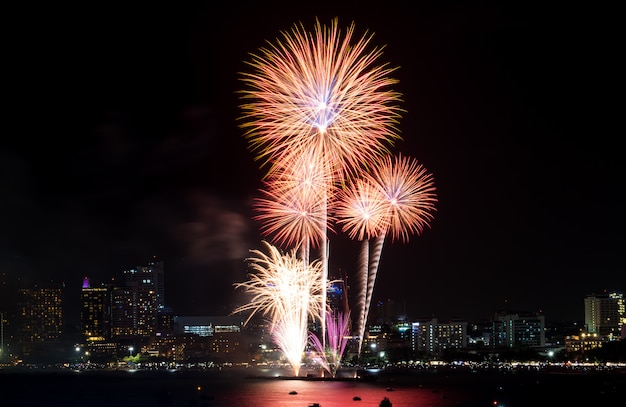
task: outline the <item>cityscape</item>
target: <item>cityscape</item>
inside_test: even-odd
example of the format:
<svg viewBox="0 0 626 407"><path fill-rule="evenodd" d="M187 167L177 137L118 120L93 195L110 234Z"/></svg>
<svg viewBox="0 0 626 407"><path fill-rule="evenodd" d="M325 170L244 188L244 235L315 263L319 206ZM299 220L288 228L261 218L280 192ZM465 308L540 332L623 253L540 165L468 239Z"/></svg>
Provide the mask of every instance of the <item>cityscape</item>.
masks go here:
<svg viewBox="0 0 626 407"><path fill-rule="evenodd" d="M40 284L21 288L17 280L11 281L3 274L0 312L1 354L3 365L91 363L95 366L124 367L129 363L226 364L251 364L284 363L281 352L272 339L269 320L261 316L247 321L250 313L232 313L228 315L179 315L166 302L166 270L163 262L154 259L145 264L125 271L107 283L92 282L86 275L79 290L75 284ZM349 321L344 364L390 364L415 360L432 360L453 356L485 361L500 357L507 353L523 352L543 360L588 361L594 351L623 340L626 333L626 307L623 292L588 294L576 305L584 309L584 321L575 321L570 324L546 324L547 316L533 310L494 310L494 314L480 321L439 320L434 316L423 318L406 315L403 301L390 299L376 304L366 326L364 337L360 340L353 321ZM333 276L327 295L328 306L334 311L346 313L349 309L349 288L342 279ZM65 319L64 297L80 296L80 322L78 326L68 326ZM314 332L320 329L319 323L311 318L308 328ZM310 343L305 352L304 362L314 350ZM363 353L356 350L361 341Z"/></svg>
<svg viewBox="0 0 626 407"><path fill-rule="evenodd" d="M362 406L513 407L532 405L612 405L626 396L626 303L622 275L624 162L604 128L611 111L604 94L612 82L612 24L592 27L589 8L471 3L301 3L241 2L229 4L21 7L9 10L17 37L9 45L11 133L0 146L2 234L0 248L0 398L2 405L80 407L202 406L341 407L354 402Z"/></svg>

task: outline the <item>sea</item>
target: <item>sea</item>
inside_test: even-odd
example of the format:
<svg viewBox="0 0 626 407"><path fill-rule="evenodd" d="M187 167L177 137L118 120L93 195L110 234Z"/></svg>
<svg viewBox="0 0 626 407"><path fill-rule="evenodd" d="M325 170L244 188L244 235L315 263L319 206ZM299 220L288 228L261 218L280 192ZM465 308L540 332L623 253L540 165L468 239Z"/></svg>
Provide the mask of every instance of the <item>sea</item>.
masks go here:
<svg viewBox="0 0 626 407"><path fill-rule="evenodd" d="M626 405L626 374L622 372L578 372L574 373L519 371L478 371L430 370L374 371L372 380L350 380L351 375L341 376L336 380L317 380L303 376L275 375L240 368L198 371L180 370L111 370L82 371L51 369L10 369L0 369L0 407L53 407L57 406L70 407L148 407L194 406L215 407L273 407L277 406L292 407L380 407L385 405L395 407L516 407L528 406L577 407Z"/></svg>

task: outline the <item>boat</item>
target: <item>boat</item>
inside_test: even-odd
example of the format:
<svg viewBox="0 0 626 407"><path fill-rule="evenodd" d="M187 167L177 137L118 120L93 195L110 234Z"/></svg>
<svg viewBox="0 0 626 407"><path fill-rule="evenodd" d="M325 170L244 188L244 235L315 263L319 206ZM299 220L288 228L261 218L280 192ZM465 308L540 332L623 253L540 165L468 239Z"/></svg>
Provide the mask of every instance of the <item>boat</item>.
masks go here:
<svg viewBox="0 0 626 407"><path fill-rule="evenodd" d="M354 396L353 399L353 401L360 401L362 400L360 396Z"/></svg>
<svg viewBox="0 0 626 407"><path fill-rule="evenodd" d="M289 392L290 395L294 395L298 394L297 391L293 390Z"/></svg>

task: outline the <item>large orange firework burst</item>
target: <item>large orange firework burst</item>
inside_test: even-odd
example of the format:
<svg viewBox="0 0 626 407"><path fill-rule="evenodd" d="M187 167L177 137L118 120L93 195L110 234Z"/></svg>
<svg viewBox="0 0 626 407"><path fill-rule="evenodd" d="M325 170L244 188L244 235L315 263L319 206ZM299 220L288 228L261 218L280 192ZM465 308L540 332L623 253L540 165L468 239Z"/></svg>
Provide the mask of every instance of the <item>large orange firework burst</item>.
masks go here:
<svg viewBox="0 0 626 407"><path fill-rule="evenodd" d="M333 189L323 162L311 151L295 158L290 164L273 173L271 177L264 182L265 188L261 191L265 197L255 199L254 207L258 214L254 218L262 222L261 231L266 236L272 236L274 241L283 246L295 246L306 247L310 246L319 247L325 239L327 227L332 220L328 218L326 204L331 199Z"/></svg>
<svg viewBox="0 0 626 407"><path fill-rule="evenodd" d="M295 187L288 189L282 188L278 191L272 187L272 183L267 183L267 188L261 191L265 197L255 199L254 206L258 213L254 218L262 222L261 231L264 235L271 235L274 241L283 246L290 246L311 245L315 247L320 245L326 234L327 223L326 206L319 196L305 189Z"/></svg>
<svg viewBox="0 0 626 407"><path fill-rule="evenodd" d="M437 198L433 175L415 159L399 155L395 157L388 156L374 164L374 168L370 176L373 182L379 185L387 203L389 231L393 240L399 239L406 242L411 234L421 234L424 228L429 226L436 210L435 205Z"/></svg>
<svg viewBox="0 0 626 407"><path fill-rule="evenodd" d="M433 218L436 207L437 198L433 175L414 159L406 156L399 155L394 157L388 156L382 158L373 164L371 173L366 173L364 178L354 180L338 194L335 214L338 223L343 225L342 230L348 233L350 238L361 240L391 234L393 240L399 239L406 242L411 234L420 234Z"/></svg>
<svg viewBox="0 0 626 407"><path fill-rule="evenodd" d="M367 179L357 179L339 193L335 215L338 220L337 222L342 225L342 231L346 232L351 239L363 240L378 236L384 233L388 228L389 223L388 214L388 202L381 188L366 178Z"/></svg>
<svg viewBox="0 0 626 407"><path fill-rule="evenodd" d="M398 104L402 96L389 88L398 81L388 77L396 68L389 68L387 64L373 65L382 54L382 48L367 49L373 35L367 34L353 42L354 23L342 33L336 17L329 26L316 22L314 32L307 32L302 25L296 25L273 44L269 42L267 48L261 48L259 54L252 54L249 64L253 72L240 74L246 88L242 92L242 124L251 149L263 165L269 165L268 175L275 169L289 164L294 158L308 151L317 151L333 172L341 177L358 172L364 163L372 162L375 158L388 153L388 147L401 137L395 127L402 111Z"/></svg>

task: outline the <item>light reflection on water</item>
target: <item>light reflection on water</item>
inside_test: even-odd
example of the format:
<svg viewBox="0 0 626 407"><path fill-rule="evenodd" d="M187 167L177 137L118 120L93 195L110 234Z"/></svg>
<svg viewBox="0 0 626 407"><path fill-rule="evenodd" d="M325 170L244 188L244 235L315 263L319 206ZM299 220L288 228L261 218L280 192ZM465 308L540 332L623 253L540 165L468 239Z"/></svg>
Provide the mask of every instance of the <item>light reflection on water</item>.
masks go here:
<svg viewBox="0 0 626 407"><path fill-rule="evenodd" d="M249 383L245 383L238 391L222 394L216 392L213 401L215 406L246 406L269 407L277 406L292 407L305 407L318 402L321 407L344 406L367 407L378 407L383 397L388 397L394 407L405 407L424 406L441 407L459 405L455 397L451 398L447 395L427 389L405 387L401 388L393 388L391 392L383 385L375 383L355 382L343 382L292 380L253 380ZM356 396L360 397L359 401L352 400ZM288 394L294 390L298 394Z"/></svg>
<svg viewBox="0 0 626 407"><path fill-rule="evenodd" d="M443 407L460 406L461 393L447 393L433 388L404 383L397 386L391 380L363 381L317 381L297 379L273 379L265 374L262 379L248 378L243 374L232 374L228 372L183 374L164 371L156 373L126 372L109 373L87 372L67 372L60 374L26 374L2 376L3 400L11 401L10 405L28 406L99 407L142 407L146 406L167 407L276 407L307 407L317 402L321 407L378 407L383 397L388 397L394 407ZM356 395L361 400L353 400Z"/></svg>
<svg viewBox="0 0 626 407"><path fill-rule="evenodd" d="M91 372L45 372L15 373L0 369L0 405L27 407L148 407L307 407L317 402L321 407L378 407L383 397L389 397L393 407L503 407L579 405L610 405L626 396L626 374L601 375L527 374L505 374L494 372L436 373L381 373L375 381L323 381L286 379L288 372L283 372L283 379L274 379L265 373L261 379L246 376L270 372L254 371L150 372L141 371ZM361 400L352 400L357 395Z"/></svg>

